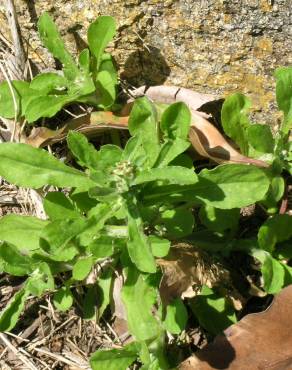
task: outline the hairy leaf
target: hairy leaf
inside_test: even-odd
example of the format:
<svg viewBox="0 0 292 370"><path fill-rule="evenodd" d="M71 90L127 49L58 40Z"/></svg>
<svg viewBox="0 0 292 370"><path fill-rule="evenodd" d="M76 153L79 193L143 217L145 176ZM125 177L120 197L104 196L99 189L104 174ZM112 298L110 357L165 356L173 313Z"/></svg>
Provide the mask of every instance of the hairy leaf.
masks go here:
<svg viewBox="0 0 292 370"><path fill-rule="evenodd" d="M184 167L176 166L170 166L165 168L154 168L147 171L144 171L137 175L134 182L134 185L142 184L148 182L162 180L160 181L165 181L174 184L184 185L193 184L197 182L198 178L194 171L190 169Z"/></svg>
<svg viewBox="0 0 292 370"><path fill-rule="evenodd" d="M72 276L73 279L82 281L83 280L87 277L91 270L93 264L93 260L91 256L89 257L81 258L77 260L73 267Z"/></svg>
<svg viewBox="0 0 292 370"><path fill-rule="evenodd" d="M195 297L192 301L190 306L192 310L196 316L200 324L212 334L218 334L220 333L229 326L237 321L234 310L231 303L211 289L204 285L199 296Z"/></svg>
<svg viewBox="0 0 292 370"><path fill-rule="evenodd" d="M158 323L152 314L151 310L153 305L155 302L156 295L155 291L146 280L146 276L142 274L133 266L128 268L128 274L126 282L122 289L122 299L126 307L129 330L134 337L139 341L146 340L157 336L158 330Z"/></svg>
<svg viewBox="0 0 292 370"><path fill-rule="evenodd" d="M282 68L278 68L275 73L276 78L277 82L276 85L276 94L277 102L279 109L283 111L284 115L284 121L282 127L283 132L286 133L292 128L292 67L284 67Z"/></svg>
<svg viewBox="0 0 292 370"><path fill-rule="evenodd" d="M31 99L25 110L25 116L29 124L36 121L42 117L53 117L57 112L61 110L62 107L72 101L76 100L76 96L61 95L57 96L53 95L39 96L33 99Z"/></svg>
<svg viewBox="0 0 292 370"><path fill-rule="evenodd" d="M0 250L1 268L6 272L12 275L17 276L23 276L28 275L32 272L33 268L33 262L30 257L23 254L14 246L10 244L4 243L0 245Z"/></svg>
<svg viewBox="0 0 292 370"><path fill-rule="evenodd" d="M75 208L73 204L69 198L65 194L61 192L49 192L46 196L43 203L45 212L49 216L50 220L54 220L68 218L79 218L80 214Z"/></svg>
<svg viewBox="0 0 292 370"><path fill-rule="evenodd" d="M46 47L63 65L64 76L70 80L74 80L78 76L79 72L78 68L74 61L72 57L66 48L63 41L60 36L56 26L53 21L49 14L45 12L40 17L38 23L39 34L41 39L43 43Z"/></svg>
<svg viewBox="0 0 292 370"><path fill-rule="evenodd" d="M250 100L243 95L238 93L236 93L228 97L225 101L222 108L221 115L222 125L225 133L236 142L239 146L243 155L248 155L248 144L245 131L250 125L248 117L246 115L251 105Z"/></svg>
<svg viewBox="0 0 292 370"><path fill-rule="evenodd" d="M98 152L93 145L89 143L85 135L74 131L70 131L67 137L67 141L69 149L73 154L77 161L80 166L86 167L92 169L98 169L99 157Z"/></svg>
<svg viewBox="0 0 292 370"><path fill-rule="evenodd" d="M25 287L24 287L16 293L15 294L5 307L4 310L2 310L0 318L0 332L10 331L16 324L21 313L24 307L24 304L26 299L29 294Z"/></svg>
<svg viewBox="0 0 292 370"><path fill-rule="evenodd" d="M116 89L115 84L116 86L115 75L113 78L112 76L108 71L104 70L105 71L100 71L97 75L96 83L100 93L99 106L102 108L108 108L112 106L115 101L116 97Z"/></svg>
<svg viewBox="0 0 292 370"><path fill-rule="evenodd" d="M29 216L22 216L14 214L10 214L5 216L0 219L0 240L5 241L14 245L20 250L27 251L31 251L39 249L39 239L43 229L48 223L47 221L41 220L35 217Z"/></svg>
<svg viewBox="0 0 292 370"><path fill-rule="evenodd" d="M65 78L61 75L56 73L48 72L46 73L39 74L35 77L34 77L29 86L33 89L38 90L44 95L46 95L52 92L57 89L58 90L62 89L67 86L67 82Z"/></svg>
<svg viewBox="0 0 292 370"><path fill-rule="evenodd" d="M64 286L60 288L59 288L53 297L53 302L56 308L61 311L65 311L69 309L72 306L73 302L73 296L71 292L70 288Z"/></svg>
<svg viewBox="0 0 292 370"><path fill-rule="evenodd" d="M152 252L155 257L164 257L168 254L170 247L171 244L169 240L165 239L162 238L154 235L150 235L149 238L151 244L151 248Z"/></svg>
<svg viewBox="0 0 292 370"><path fill-rule="evenodd" d="M154 258L151 251L149 239L147 237L144 233L143 228L143 223L141 218L137 207L136 200L128 197L127 202L127 208L128 230L129 238L127 244L128 252L132 261L136 265L138 269L144 272L154 273L156 270L156 266Z"/></svg>
<svg viewBox="0 0 292 370"><path fill-rule="evenodd" d="M120 349L102 350L97 351L91 356L90 361L91 368L94 370L127 370L130 365L136 360L137 356L137 349L135 343L132 343Z"/></svg>
<svg viewBox="0 0 292 370"><path fill-rule="evenodd" d="M105 48L115 35L116 31L116 24L114 18L107 16L99 16L95 22L91 23L88 29L87 37L89 46L91 53L95 56L96 60L97 68L98 69L103 53Z"/></svg>
<svg viewBox="0 0 292 370"><path fill-rule="evenodd" d="M279 292L284 285L285 279L285 273L286 273L284 265L280 262L275 259L267 252L259 249L254 249L251 254L261 262L261 270L264 282L264 288L267 293L274 294Z"/></svg>
<svg viewBox="0 0 292 370"><path fill-rule="evenodd" d="M129 130L131 135L133 136L138 134L142 136L142 145L145 151L145 153L148 159L148 167L151 168L155 162L160 149L159 143L158 130L156 118L156 112L154 107L150 101L145 97L136 99L131 112L128 124Z"/></svg>
<svg viewBox="0 0 292 370"><path fill-rule="evenodd" d="M274 140L270 127L267 125L258 124L254 124L249 127L248 126L247 133L248 143L257 151L263 153L273 153L274 147Z"/></svg>
<svg viewBox="0 0 292 370"><path fill-rule="evenodd" d="M191 234L194 227L195 222L194 217L191 211L187 209L179 208L175 208L177 209L172 209L164 211L161 215L161 220L164 225L166 229L166 233L173 238L181 238Z"/></svg>
<svg viewBox="0 0 292 370"><path fill-rule="evenodd" d="M187 322L188 316L187 311L184 304L181 299L177 298L168 305L166 311L166 315L165 319L163 323L165 328L171 333L174 334L178 334L183 330L184 330Z"/></svg>
<svg viewBox="0 0 292 370"><path fill-rule="evenodd" d="M173 140L179 138L185 140L187 139L190 127L191 121L191 114L186 104L181 102L177 102L169 106L162 114L160 127L165 136Z"/></svg>
<svg viewBox="0 0 292 370"><path fill-rule="evenodd" d="M258 241L260 248L270 252L274 250L276 244L283 241L288 240L292 235L292 217L288 215L276 215L270 218L260 227L258 235Z"/></svg>
<svg viewBox="0 0 292 370"><path fill-rule="evenodd" d="M225 210L226 209L218 209L208 205L206 205L201 207L199 214L200 219L203 224L211 230L216 231L223 231L227 229L232 229L237 226L240 214L240 209L237 208Z"/></svg>
<svg viewBox="0 0 292 370"><path fill-rule="evenodd" d="M62 187L78 187L82 186L87 187L94 186L94 183L88 178L86 174L77 170L67 166L44 150L38 148L34 148L26 144L14 143L0 143L0 154L1 158L0 165L0 175L12 183L24 187L38 188L47 184Z"/></svg>

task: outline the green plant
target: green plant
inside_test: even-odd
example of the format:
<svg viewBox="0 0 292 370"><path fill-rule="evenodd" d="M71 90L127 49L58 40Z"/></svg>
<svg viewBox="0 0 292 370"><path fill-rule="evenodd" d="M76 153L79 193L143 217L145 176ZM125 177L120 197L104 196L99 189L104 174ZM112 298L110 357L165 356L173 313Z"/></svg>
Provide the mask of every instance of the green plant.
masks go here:
<svg viewBox="0 0 292 370"><path fill-rule="evenodd" d="M223 128L226 134L239 146L241 153L250 157L261 159L271 164L269 173L271 180L271 186L266 198L262 203L271 214L277 212L277 204L284 194L285 188L285 182L282 175L286 172L292 175L291 141L289 141L289 133L292 123L292 116L291 111L292 107L291 98L292 72L292 68L286 67L276 69L276 94L278 107L283 113L284 117L279 129L273 137L270 126L263 124L252 124L249 119L247 114L252 102L246 97L239 93L233 94L226 99L223 105L221 115Z"/></svg>
<svg viewBox="0 0 292 370"><path fill-rule="evenodd" d="M80 53L77 64L66 48L51 17L45 12L39 19L38 25L40 38L46 47L62 64L63 68L62 73L53 72L39 73L31 82L21 81L7 81L0 84L0 116L10 119L15 118L24 118L28 123L32 123L43 117L52 117L66 105L75 102L81 102L89 104L101 109L112 107L115 101L116 95L117 76L111 55L103 51L115 35L116 29L115 20L109 16L101 16L89 26L87 37L89 48L86 48Z"/></svg>
<svg viewBox="0 0 292 370"><path fill-rule="evenodd" d="M122 298L127 311L129 330L135 339L134 343L118 351L97 352L92 358L92 369L102 369L108 358L112 365L119 361L118 369L124 369L138 357L145 367L169 368L164 352L165 330L178 334L184 328L187 318L186 309L180 297L166 305L159 299L159 282L162 275L155 259L167 256L172 241L186 240L196 234L193 213L193 207L201 207L202 223L214 230L236 229L238 209L264 199L270 185L270 180L265 170L245 165L221 165L211 170L204 169L197 175L182 155L189 146L187 136L190 123L190 112L183 103L175 103L166 109L158 122L154 105L145 97L136 100L130 116L129 129L132 136L123 149L114 145L104 145L97 152L82 134L70 132L67 143L79 166L86 168L85 172L67 166L42 149L36 149L24 144L6 143L0 145L0 174L10 182L25 187L37 188L49 184L58 187L72 187L71 193L67 196L62 192L49 192L44 201L44 207L49 219L45 221L32 217L9 215L0 219L0 238L3 242L0 248L1 270L17 276L28 276L22 287L7 306L0 317L0 330L11 330L16 323L28 295L40 296L47 291L54 291L54 303L58 309L67 310L74 302L74 285L86 284L86 278L95 264L111 256L114 265L122 266L126 281L122 291ZM205 291L208 299L202 301L196 312L211 302L222 306L222 296ZM109 302L109 284L102 285L105 305ZM223 224L220 220L222 216L226 217ZM111 272L106 279L113 279ZM175 319L179 311L180 320Z"/></svg>
<svg viewBox="0 0 292 370"><path fill-rule="evenodd" d="M102 316L112 298L112 286L115 279L114 268L122 273L125 279L121 295L127 314L127 324L134 341L120 349L97 351L91 357L91 368L101 370L110 368L124 370L135 361L139 361L144 369L167 369L177 366L177 362L167 352L167 332L178 338L182 335L191 313L209 334L216 335L236 320L236 311L231 303L224 261L234 252L243 252L258 260L263 282L261 289L267 293L275 294L284 286L292 283L292 269L287 262L292 258L290 244L292 236L291 217L285 214L268 214L278 212L278 202L283 198L285 185L284 176L291 172L291 145L289 140L292 112L292 68L283 68L276 71L277 83L276 93L278 105L284 114L283 124L274 137L268 126L250 123L246 113L250 103L242 94L236 94L226 99L222 111L222 121L224 132L235 141L244 155L265 160L271 167L263 168L241 164L224 164L211 169L198 170L186 152L190 145L188 138L192 115L184 103L176 103L169 106L154 104L145 97L135 100L128 122L130 137L124 148L109 143L98 150L82 134L72 131L68 134L67 143L79 169L68 166L44 150L17 143L0 143L0 175L10 182L19 186L36 189L49 185L56 187L57 191L48 192L44 200L44 209L49 219L43 220L31 216L8 215L0 218L0 271L23 278L23 284L2 312L0 318L0 331L8 331L14 328L29 296L41 297L46 294L52 294L55 307L59 310L67 310L77 301L81 302L84 318L93 319L95 315L95 297L99 297L98 316ZM116 76L110 56L103 50L114 34L115 26L112 17L101 17L90 26L88 33L89 49L81 52L77 66L64 46L50 17L44 13L39 22L40 34L46 47L62 62L64 74L41 74L30 83L16 81L0 85L0 100L7 99L7 104L0 107L0 114L6 118L21 117L32 123L41 117L51 117L68 102L85 102L103 109L112 107L115 103ZM239 226L240 208L258 203L266 209L264 222L244 238ZM195 268L201 258L217 279L207 285L197 279ZM92 281L91 273L99 262L106 265L96 281ZM194 284L198 290L198 296L184 299L184 295ZM170 286L169 281L183 281L180 286Z"/></svg>

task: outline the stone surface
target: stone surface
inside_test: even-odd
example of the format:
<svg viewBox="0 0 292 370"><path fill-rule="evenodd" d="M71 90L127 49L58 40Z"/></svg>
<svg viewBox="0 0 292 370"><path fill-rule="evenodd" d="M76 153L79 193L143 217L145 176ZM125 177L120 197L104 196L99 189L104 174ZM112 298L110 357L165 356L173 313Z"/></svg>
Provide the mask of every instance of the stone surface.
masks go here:
<svg viewBox="0 0 292 370"><path fill-rule="evenodd" d="M113 15L117 20L119 28L117 37L111 46L122 78L132 85L137 86L144 84L173 84L193 89L200 92L219 94L223 97L238 90L252 98L255 118L260 122L275 123L279 117L276 108L274 92L275 85L273 74L276 67L292 65L292 0L110 0L15 0L22 33L31 58L41 69L53 67L54 62L40 43L36 29L37 18L44 11L48 11L54 18L71 51L76 53L77 49L83 46L88 26L98 15ZM3 35L10 38L3 11L0 15L0 24ZM1 12L5 7L0 5Z"/></svg>

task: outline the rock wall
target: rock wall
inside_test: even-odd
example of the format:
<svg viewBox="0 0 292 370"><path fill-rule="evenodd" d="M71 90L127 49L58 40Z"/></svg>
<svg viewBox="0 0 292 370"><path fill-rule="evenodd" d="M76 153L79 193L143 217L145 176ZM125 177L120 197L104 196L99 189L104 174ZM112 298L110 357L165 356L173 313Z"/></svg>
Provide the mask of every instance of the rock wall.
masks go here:
<svg viewBox="0 0 292 370"><path fill-rule="evenodd" d="M259 121L275 122L279 116L276 112L273 73L276 67L292 65L292 0L135 0L15 0L23 37L28 48L29 54L33 61L42 68L50 68L54 62L39 42L36 27L37 18L44 11L48 11L55 20L70 49L74 52L83 46L88 26L98 15L113 15L119 24L118 33L112 48L122 78L132 85L137 86L144 84L173 84L194 89L200 92L216 93L223 97L237 90L250 96L253 102L254 114ZM5 16L1 13L0 24L4 35L9 38L9 31L5 22Z"/></svg>

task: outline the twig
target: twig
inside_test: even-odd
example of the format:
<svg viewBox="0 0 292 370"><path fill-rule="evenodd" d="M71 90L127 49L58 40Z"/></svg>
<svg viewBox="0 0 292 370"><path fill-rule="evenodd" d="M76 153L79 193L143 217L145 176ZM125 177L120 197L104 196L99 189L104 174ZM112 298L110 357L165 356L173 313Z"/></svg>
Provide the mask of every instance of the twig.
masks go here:
<svg viewBox="0 0 292 370"><path fill-rule="evenodd" d="M34 343L30 343L32 344L27 345L28 350L30 350L34 349L38 346L43 344L56 332L66 325L71 321L77 318L77 316L71 316L70 318L63 323L58 327L53 330L45 337L40 340L39 340Z"/></svg>
<svg viewBox="0 0 292 370"><path fill-rule="evenodd" d="M17 104L14 90L9 77L6 72L3 66L1 60L0 62L0 69L4 76L8 84L9 88L10 89L13 101L14 109L15 112L13 125L10 142L14 141L14 138L16 130L17 116ZM10 130L11 132L11 127Z"/></svg>
<svg viewBox="0 0 292 370"><path fill-rule="evenodd" d="M17 66L20 67L21 72L23 72L23 70L25 63L26 58L22 42L21 43L21 38L19 30L19 26L17 21L17 17L13 0L6 0L6 14L10 30L11 30L11 34L14 48L15 57L15 61Z"/></svg>
<svg viewBox="0 0 292 370"><path fill-rule="evenodd" d="M34 370L38 370L33 363L26 358L23 354L21 354L17 348L11 344L11 343L7 338L5 334L1 333L0 334L0 338L7 347L23 362L29 369Z"/></svg>
<svg viewBox="0 0 292 370"><path fill-rule="evenodd" d="M64 357L58 354L52 353L44 349L38 348L34 348L34 350L40 353L42 353L46 355L59 361L67 364L71 366L79 366L81 370L82 369L90 370L90 367L87 365L81 365L75 362L71 361Z"/></svg>

